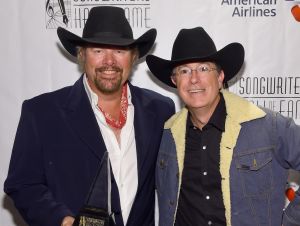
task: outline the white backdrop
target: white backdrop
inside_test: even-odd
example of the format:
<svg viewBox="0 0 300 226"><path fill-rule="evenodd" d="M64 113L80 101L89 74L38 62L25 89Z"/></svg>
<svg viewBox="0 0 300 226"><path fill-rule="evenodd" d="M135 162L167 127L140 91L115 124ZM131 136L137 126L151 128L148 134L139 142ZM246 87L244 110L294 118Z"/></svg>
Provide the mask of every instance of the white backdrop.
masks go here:
<svg viewBox="0 0 300 226"><path fill-rule="evenodd" d="M218 49L234 41L242 43L246 49L245 64L236 81L230 86L230 90L260 105L266 106L287 116L292 117L300 125L300 49L299 45L300 33L299 10L300 1L288 0L196 0L71 0L45 0L7 1L1 0L0 15L0 27L1 31L0 52L1 77L0 90L0 184L3 185L7 173L12 146L23 100L30 98L42 93L52 91L74 83L79 78L80 73L76 64L62 48L56 34L56 26L62 26L80 35L90 7L98 5L117 5L124 8L128 19L134 30L135 38L152 27L157 28L158 34L153 54L170 60L172 44L179 29L201 26L212 36ZM168 90L150 75L145 62L141 61L131 81L137 85L158 91L173 98L179 110L180 103L174 91ZM0 189L0 226L21 226L25 225L14 208L11 201ZM63 2L69 23L63 23L61 8ZM290 179L299 183L299 176L293 172ZM295 6L295 13L290 11Z"/></svg>

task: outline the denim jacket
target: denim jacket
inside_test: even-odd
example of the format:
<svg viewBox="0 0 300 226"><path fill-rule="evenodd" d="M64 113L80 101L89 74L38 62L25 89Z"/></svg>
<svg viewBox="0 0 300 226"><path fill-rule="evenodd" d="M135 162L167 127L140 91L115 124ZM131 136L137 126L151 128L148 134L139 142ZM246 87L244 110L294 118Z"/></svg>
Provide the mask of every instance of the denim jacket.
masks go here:
<svg viewBox="0 0 300 226"><path fill-rule="evenodd" d="M222 178L221 185L227 226L293 226L300 225L300 195L298 191L296 197L284 211L285 201L285 191L288 173L288 169L294 169L300 171L300 126L296 125L292 119L286 118L279 114L266 109L262 109L240 97L227 91L223 90L227 114L225 125L225 131L222 135L220 146L220 173ZM166 122L158 156L156 170L156 181L159 211L159 226L170 226L174 225L184 164L186 122L188 110L184 108Z"/></svg>

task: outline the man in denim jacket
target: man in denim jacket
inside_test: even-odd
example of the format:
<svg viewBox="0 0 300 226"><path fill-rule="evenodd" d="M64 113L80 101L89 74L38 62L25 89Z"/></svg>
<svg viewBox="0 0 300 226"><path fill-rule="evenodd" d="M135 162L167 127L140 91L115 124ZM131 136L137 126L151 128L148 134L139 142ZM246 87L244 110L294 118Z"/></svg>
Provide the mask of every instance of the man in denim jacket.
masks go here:
<svg viewBox="0 0 300 226"><path fill-rule="evenodd" d="M166 122L157 161L156 180L159 208L159 226L175 226L225 225L240 226L292 226L300 225L300 191L296 192L296 198L285 208L285 191L288 173L288 169L300 170L300 128L292 119L286 118L278 113L258 107L250 102L226 90L222 89L224 85L238 73L244 62L244 47L238 43L232 43L217 51L213 41L203 28L198 27L191 29L181 29L175 40L170 61L151 55L146 58L147 63L152 73L161 81L171 87L177 87L178 94L186 106Z"/></svg>

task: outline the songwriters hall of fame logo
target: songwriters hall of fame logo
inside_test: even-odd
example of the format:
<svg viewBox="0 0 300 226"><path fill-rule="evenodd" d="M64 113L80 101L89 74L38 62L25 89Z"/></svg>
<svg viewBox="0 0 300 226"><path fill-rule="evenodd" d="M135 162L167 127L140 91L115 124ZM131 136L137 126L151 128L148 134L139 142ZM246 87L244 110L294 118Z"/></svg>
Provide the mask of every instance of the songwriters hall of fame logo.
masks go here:
<svg viewBox="0 0 300 226"><path fill-rule="evenodd" d="M68 27L70 19L71 13L71 8L70 10L71 4L70 0L46 0L46 28L49 29L55 29L60 26L61 27Z"/></svg>
<svg viewBox="0 0 300 226"><path fill-rule="evenodd" d="M88 17L89 12L92 7L101 6L108 6L108 5L120 7L124 9L126 17L132 28L143 29L147 29L151 28L151 0L45 0L46 29L56 29L60 27L76 29L82 29Z"/></svg>

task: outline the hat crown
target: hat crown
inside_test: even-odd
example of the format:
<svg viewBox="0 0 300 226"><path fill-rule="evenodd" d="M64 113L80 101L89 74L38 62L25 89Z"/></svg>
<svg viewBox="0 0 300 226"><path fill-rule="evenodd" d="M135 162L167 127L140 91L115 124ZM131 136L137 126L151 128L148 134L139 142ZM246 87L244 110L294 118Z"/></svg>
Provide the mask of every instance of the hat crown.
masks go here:
<svg viewBox="0 0 300 226"><path fill-rule="evenodd" d="M207 57L217 52L216 47L212 39L211 38L202 27L195 27L197 28L189 29L181 29L175 40L173 46L171 59L174 60L188 59L188 58L192 59L196 57L198 58L201 57Z"/></svg>
<svg viewBox="0 0 300 226"><path fill-rule="evenodd" d="M173 83L171 77L176 66L192 62L201 62L208 61L217 63L223 71L225 76L223 82L225 83L234 77L242 67L244 60L244 49L242 45L236 42L229 44L217 51L215 44L211 38L202 27L196 27L191 29L181 29L178 34L174 42L172 50L171 60L166 60L153 55L147 56L146 61L150 70L154 76L164 83L171 87L176 87Z"/></svg>
<svg viewBox="0 0 300 226"><path fill-rule="evenodd" d="M117 37L132 39L133 37L133 32L129 23L122 8L107 6L101 6L99 7L95 7L91 9L83 31L82 38L90 38L102 36Z"/></svg>

